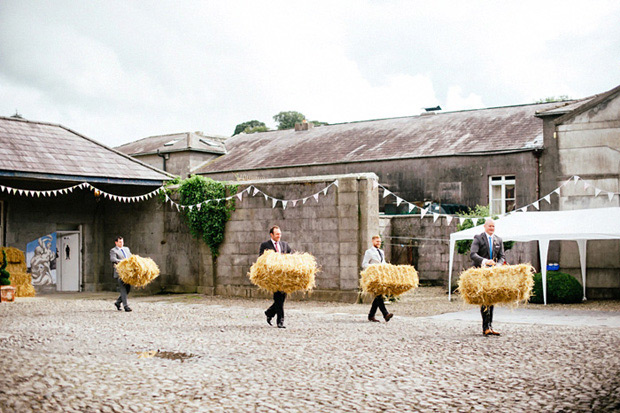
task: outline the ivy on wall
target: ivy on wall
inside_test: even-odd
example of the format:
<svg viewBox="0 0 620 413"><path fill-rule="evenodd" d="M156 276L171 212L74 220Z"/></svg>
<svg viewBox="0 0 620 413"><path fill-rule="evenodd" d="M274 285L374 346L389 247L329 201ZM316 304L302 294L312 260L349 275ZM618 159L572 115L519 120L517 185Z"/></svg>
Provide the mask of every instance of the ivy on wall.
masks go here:
<svg viewBox="0 0 620 413"><path fill-rule="evenodd" d="M225 226L235 208L235 198L204 204L200 208L184 209L185 221L194 237L201 239L208 245L214 258L219 255L219 248L224 239ZM225 198L235 194L238 190L238 185L228 185L202 176L194 175L184 180L178 180L172 183L178 185L178 190L181 205L195 205L207 201Z"/></svg>
<svg viewBox="0 0 620 413"><path fill-rule="evenodd" d="M477 205L473 210L471 207L467 213L459 213L458 215L462 217L485 217L489 216L490 210L488 206L483 206ZM485 220L481 218L478 218L474 224L474 219L470 218L457 225L457 230L460 231L484 224ZM460 240L456 242L456 248L458 253L464 255L469 255L471 248L472 240ZM515 241L507 241L503 243L505 252L515 246ZM501 233L497 235L501 237ZM497 217L493 217L495 220Z"/></svg>

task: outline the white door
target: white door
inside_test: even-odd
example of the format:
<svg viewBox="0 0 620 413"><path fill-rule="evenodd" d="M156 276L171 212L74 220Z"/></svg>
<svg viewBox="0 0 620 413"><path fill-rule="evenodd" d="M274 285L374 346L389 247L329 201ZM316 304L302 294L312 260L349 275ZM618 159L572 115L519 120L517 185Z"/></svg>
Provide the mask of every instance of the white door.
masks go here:
<svg viewBox="0 0 620 413"><path fill-rule="evenodd" d="M60 282L58 286L58 291L79 291L80 283L80 263L81 257L79 245L79 233L72 233L70 234L63 234L59 237L58 264Z"/></svg>

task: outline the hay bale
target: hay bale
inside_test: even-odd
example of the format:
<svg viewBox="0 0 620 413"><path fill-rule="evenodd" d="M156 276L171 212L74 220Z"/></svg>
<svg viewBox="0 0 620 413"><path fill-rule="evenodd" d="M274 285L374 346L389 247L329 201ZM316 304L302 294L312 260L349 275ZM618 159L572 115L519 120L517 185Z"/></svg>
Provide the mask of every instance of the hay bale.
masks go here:
<svg viewBox="0 0 620 413"><path fill-rule="evenodd" d="M26 265L23 261L22 263L9 263L6 268L6 269L11 275L14 273L23 273L27 272L27 267Z"/></svg>
<svg viewBox="0 0 620 413"><path fill-rule="evenodd" d="M271 250L267 250L264 254L260 256L250 269L249 278L252 283L265 290L273 292L280 291L287 293L291 293L297 291L306 291L315 287L315 275L318 270L315 257L308 253L281 254Z"/></svg>
<svg viewBox="0 0 620 413"><path fill-rule="evenodd" d="M31 285L32 283L32 275L26 272L16 271L10 273L10 277L11 285L15 286L22 285Z"/></svg>
<svg viewBox="0 0 620 413"><path fill-rule="evenodd" d="M7 257L7 261L10 263L14 263L18 264L21 263L25 263L25 257L24 253L20 250L16 248L12 247L5 247L1 248L6 252ZM1 257L1 253L0 252L0 257ZM0 259L1 262L1 258Z"/></svg>
<svg viewBox="0 0 620 413"><path fill-rule="evenodd" d="M520 264L518 265L505 265L481 268L471 268L461 273L458 283L458 292L463 297L464 301L470 304L485 306L500 304L509 304L514 305L521 301L528 301L534 284L533 278L534 268L529 264Z"/></svg>
<svg viewBox="0 0 620 413"><path fill-rule="evenodd" d="M419 281L418 273L413 266L407 265L394 265L386 263L380 264L372 264L360 273L361 277L360 284L363 292L375 295L385 295L398 296L410 290L418 287Z"/></svg>
<svg viewBox="0 0 620 413"><path fill-rule="evenodd" d="M141 257L137 255L133 255L117 263L116 268L120 278L124 283L137 287L144 287L154 280L160 273L159 269L156 263L150 258Z"/></svg>
<svg viewBox="0 0 620 413"><path fill-rule="evenodd" d="M34 297L36 294L34 287L30 284L27 284L23 285L17 285L15 286L16 290L16 296L19 297Z"/></svg>

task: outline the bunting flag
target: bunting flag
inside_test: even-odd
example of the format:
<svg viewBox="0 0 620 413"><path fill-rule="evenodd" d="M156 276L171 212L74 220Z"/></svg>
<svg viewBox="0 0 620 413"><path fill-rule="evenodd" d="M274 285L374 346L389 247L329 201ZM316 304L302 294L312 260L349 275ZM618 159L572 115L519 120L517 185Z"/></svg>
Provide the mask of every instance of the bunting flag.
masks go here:
<svg viewBox="0 0 620 413"><path fill-rule="evenodd" d="M421 218L425 218L424 217L428 211L429 210L425 209L421 208L420 213L421 211Z"/></svg>
<svg viewBox="0 0 620 413"><path fill-rule="evenodd" d="M314 194L313 196L316 202L318 202L319 198L319 194L317 193L318 194Z"/></svg>
<svg viewBox="0 0 620 413"><path fill-rule="evenodd" d="M435 213L433 213L433 222L436 222L439 217L439 214Z"/></svg>
<svg viewBox="0 0 620 413"><path fill-rule="evenodd" d="M373 189L374 189L378 188L379 184L378 181L373 179L372 181L372 185Z"/></svg>
<svg viewBox="0 0 620 413"><path fill-rule="evenodd" d="M415 205L410 203L408 203L408 207L409 209L408 211L410 214L413 209L414 209Z"/></svg>
<svg viewBox="0 0 620 413"><path fill-rule="evenodd" d="M332 183L337 187L339 187L339 182L340 181L336 180Z"/></svg>
<svg viewBox="0 0 620 413"><path fill-rule="evenodd" d="M298 201L299 200L292 200L291 202L293 207L295 207Z"/></svg>
<svg viewBox="0 0 620 413"><path fill-rule="evenodd" d="M615 194L612 192L608 192L608 197L610 202L611 202Z"/></svg>
<svg viewBox="0 0 620 413"><path fill-rule="evenodd" d="M383 198L385 198L389 195L393 193L388 190L389 189L384 188L384 191Z"/></svg>
<svg viewBox="0 0 620 413"><path fill-rule="evenodd" d="M550 194L548 195L546 195L543 199L549 203L550 205L551 201Z"/></svg>
<svg viewBox="0 0 620 413"><path fill-rule="evenodd" d="M243 196L243 192L241 192L236 195L239 200L240 201L241 201Z"/></svg>
<svg viewBox="0 0 620 413"><path fill-rule="evenodd" d="M253 196L256 196L260 191L255 187L253 189Z"/></svg>
<svg viewBox="0 0 620 413"><path fill-rule="evenodd" d="M594 196L597 197L602 191L601 189L597 188L595 188L595 191Z"/></svg>
<svg viewBox="0 0 620 413"><path fill-rule="evenodd" d="M453 219L453 216L451 215L446 215L446 220L448 225L450 225Z"/></svg>
<svg viewBox="0 0 620 413"><path fill-rule="evenodd" d="M534 201L536 202L532 203L532 207L533 205L538 211L539 209L539 201Z"/></svg>
<svg viewBox="0 0 620 413"><path fill-rule="evenodd" d="M403 201L403 199L397 196L396 199L396 205L399 206Z"/></svg>
<svg viewBox="0 0 620 413"><path fill-rule="evenodd" d="M459 217L459 221L460 225L463 225L466 219L469 219L465 217Z"/></svg>
<svg viewBox="0 0 620 413"><path fill-rule="evenodd" d="M272 208L275 208L277 204L278 200L274 198L272 200Z"/></svg>
<svg viewBox="0 0 620 413"><path fill-rule="evenodd" d="M286 208L288 201L281 201L283 209L283 210L286 209Z"/></svg>

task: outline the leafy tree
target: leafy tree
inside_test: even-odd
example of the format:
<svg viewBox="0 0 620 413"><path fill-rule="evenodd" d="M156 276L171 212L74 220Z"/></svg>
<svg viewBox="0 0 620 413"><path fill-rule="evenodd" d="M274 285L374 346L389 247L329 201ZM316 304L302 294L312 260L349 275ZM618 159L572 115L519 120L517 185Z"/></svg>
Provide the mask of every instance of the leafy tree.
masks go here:
<svg viewBox="0 0 620 413"><path fill-rule="evenodd" d="M458 213L457 215L461 217L470 217L457 226L457 230L460 231L484 224L485 219L479 217L486 217L490 216L490 211L489 206L476 205L474 209L470 209L465 213ZM460 240L456 242L457 253L464 255L470 254L472 240ZM515 245L515 241L508 241L503 243L505 252L510 249ZM475 225L472 218L477 218ZM497 216L494 216L493 219L497 219Z"/></svg>
<svg viewBox="0 0 620 413"><path fill-rule="evenodd" d="M567 95L561 95L559 96L551 96L536 100L535 103L549 103L561 101L570 100L570 97Z"/></svg>
<svg viewBox="0 0 620 413"><path fill-rule="evenodd" d="M291 129L295 127L295 123L301 123L305 118L304 114L294 111L282 111L272 117L277 123L277 129L280 130Z"/></svg>
<svg viewBox="0 0 620 413"><path fill-rule="evenodd" d="M232 136L234 136L243 132L248 133L260 132L269 130L264 122L256 120L250 120L236 125L235 130ZM265 128L263 129L260 128Z"/></svg>

